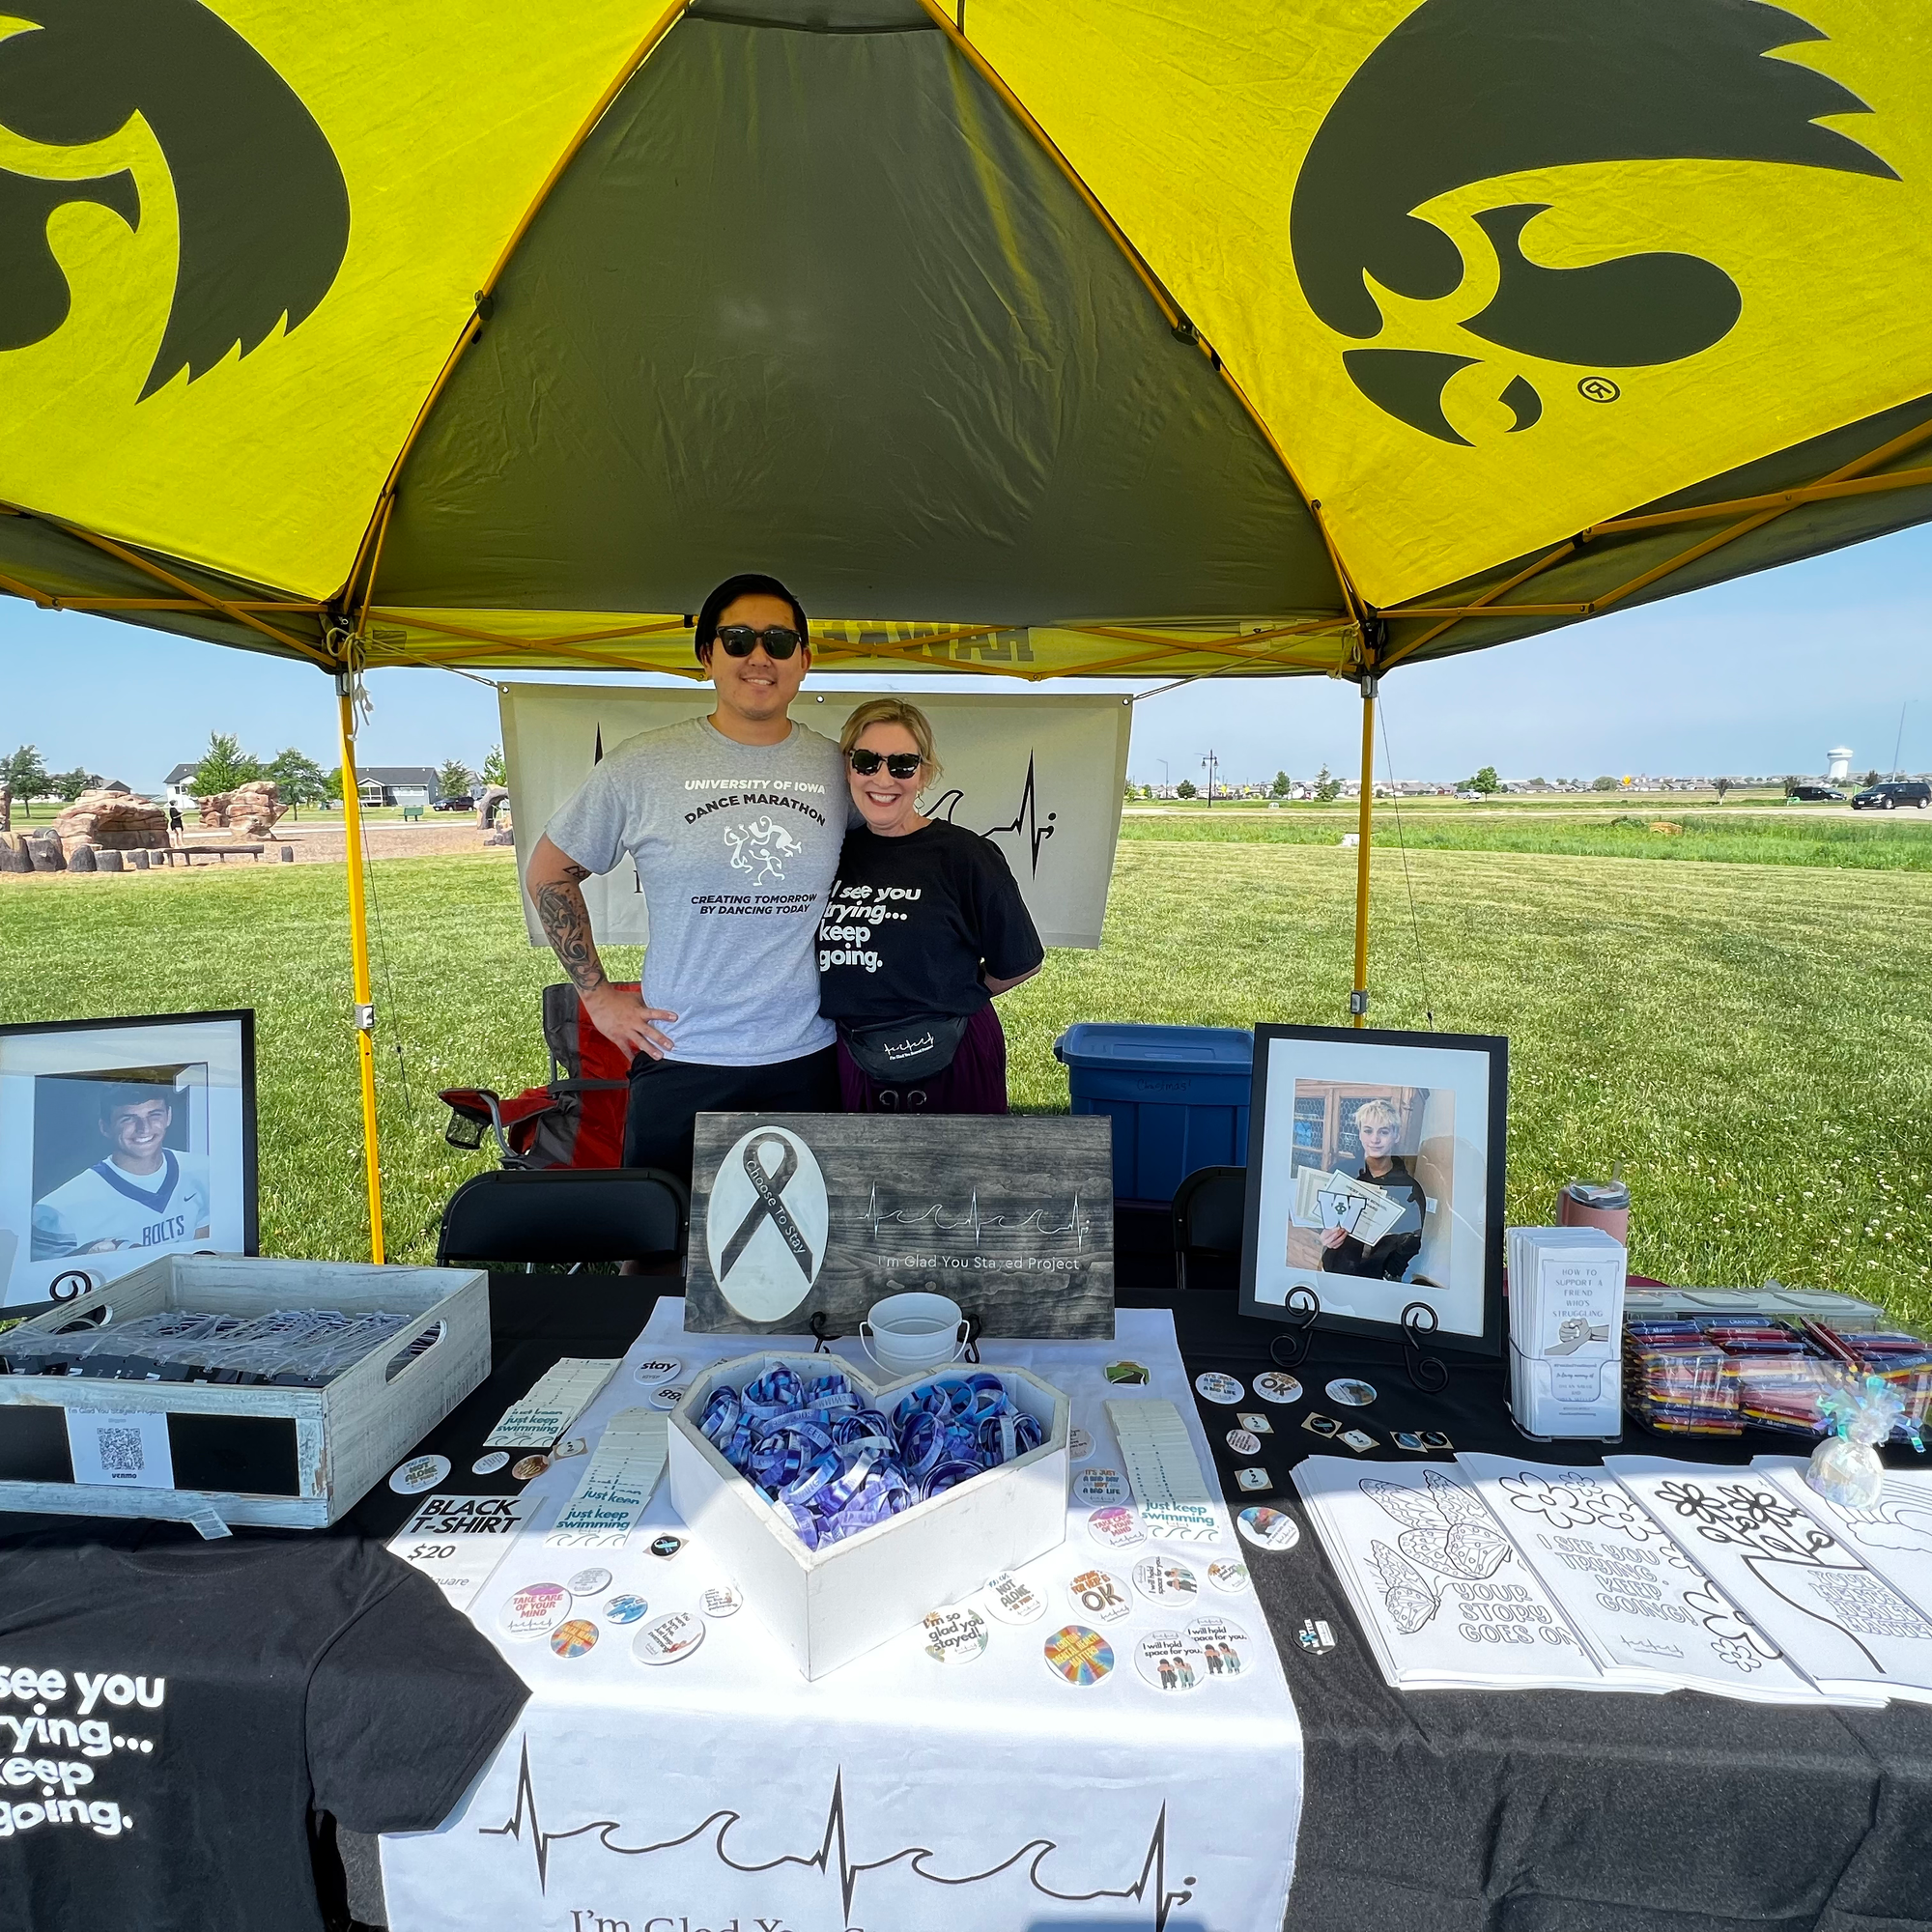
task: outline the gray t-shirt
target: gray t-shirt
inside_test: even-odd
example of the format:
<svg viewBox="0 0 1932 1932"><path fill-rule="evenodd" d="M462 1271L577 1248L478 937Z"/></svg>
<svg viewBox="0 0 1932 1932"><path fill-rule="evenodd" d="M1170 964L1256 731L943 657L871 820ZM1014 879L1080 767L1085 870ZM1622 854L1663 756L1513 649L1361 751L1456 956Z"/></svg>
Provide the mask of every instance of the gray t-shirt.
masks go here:
<svg viewBox="0 0 1932 1932"><path fill-rule="evenodd" d="M742 746L698 718L639 735L611 752L546 827L553 845L594 874L611 871L626 851L634 857L648 907L650 936L642 972L643 1004L680 1016L664 1027L673 1040L672 1060L723 1065L770 1065L831 1045L836 1029L820 1016L814 936L837 869L849 813L849 795L837 745L797 724L783 742L769 747Z"/></svg>

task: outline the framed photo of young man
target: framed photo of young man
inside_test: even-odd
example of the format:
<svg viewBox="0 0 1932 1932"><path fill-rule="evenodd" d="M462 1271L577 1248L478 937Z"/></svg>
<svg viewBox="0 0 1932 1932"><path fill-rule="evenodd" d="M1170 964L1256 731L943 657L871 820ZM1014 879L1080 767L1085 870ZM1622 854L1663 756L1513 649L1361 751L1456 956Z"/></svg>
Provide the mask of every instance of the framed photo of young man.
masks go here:
<svg viewBox="0 0 1932 1932"><path fill-rule="evenodd" d="M1262 1024L1256 1028L1241 1305L1243 1314L1289 1323L1306 1320L1312 1298L1323 1326L1385 1336L1410 1320L1436 1344L1494 1355L1501 1349L1507 1040L1493 1037Z"/></svg>
<svg viewBox="0 0 1932 1932"><path fill-rule="evenodd" d="M258 1247L253 1012L240 1011L0 1026L0 1306L68 1299L167 1252L255 1253Z"/></svg>

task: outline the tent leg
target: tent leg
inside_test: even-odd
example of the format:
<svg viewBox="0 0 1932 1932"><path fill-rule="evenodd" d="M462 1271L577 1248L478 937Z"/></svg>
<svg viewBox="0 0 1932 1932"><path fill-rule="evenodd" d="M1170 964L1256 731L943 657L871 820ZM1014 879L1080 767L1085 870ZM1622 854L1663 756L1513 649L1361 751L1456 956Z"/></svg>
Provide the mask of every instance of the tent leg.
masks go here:
<svg viewBox="0 0 1932 1932"><path fill-rule="evenodd" d="M1350 1001L1352 1027L1365 1028L1369 1002L1368 983L1373 798L1374 726L1378 679L1372 674L1363 674L1360 683L1362 702L1362 746L1359 812L1354 950L1354 982Z"/></svg>
<svg viewBox="0 0 1932 1932"><path fill-rule="evenodd" d="M370 1225L371 1259L380 1265L385 1260L373 1040L374 1020L359 799L354 751L353 673L342 672L337 679L353 982Z"/></svg>

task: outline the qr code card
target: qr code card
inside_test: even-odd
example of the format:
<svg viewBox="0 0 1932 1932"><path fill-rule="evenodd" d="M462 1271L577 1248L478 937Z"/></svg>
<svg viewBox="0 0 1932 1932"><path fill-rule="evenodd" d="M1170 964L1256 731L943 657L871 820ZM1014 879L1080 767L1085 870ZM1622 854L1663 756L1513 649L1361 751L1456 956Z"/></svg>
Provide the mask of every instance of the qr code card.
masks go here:
<svg viewBox="0 0 1932 1932"><path fill-rule="evenodd" d="M172 1489L175 1485L166 1413L147 1411L92 1412L71 1408L66 1411L70 1448L75 1484L150 1489Z"/></svg>

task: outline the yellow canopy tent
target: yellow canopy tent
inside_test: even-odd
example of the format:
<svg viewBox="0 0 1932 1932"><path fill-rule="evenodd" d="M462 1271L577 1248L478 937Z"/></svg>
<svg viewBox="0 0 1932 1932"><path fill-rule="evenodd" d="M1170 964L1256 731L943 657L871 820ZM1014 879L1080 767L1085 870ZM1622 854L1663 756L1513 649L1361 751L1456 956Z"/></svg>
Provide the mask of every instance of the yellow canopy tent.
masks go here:
<svg viewBox="0 0 1932 1932"><path fill-rule="evenodd" d="M1388 668L1514 639L1900 527L1932 515L1932 16L1898 0L563 0L324 9L288 0L0 0L0 590L318 665L339 688L371 1214L382 1252L369 995L352 746L355 676L391 665L693 669L687 615L717 578L750 564L783 574L812 611L821 664L841 670L1171 677L1324 673L1357 680L1364 699L1362 832L1370 831L1373 698ZM1365 1011L1368 837L1362 837L1353 1011Z"/></svg>

